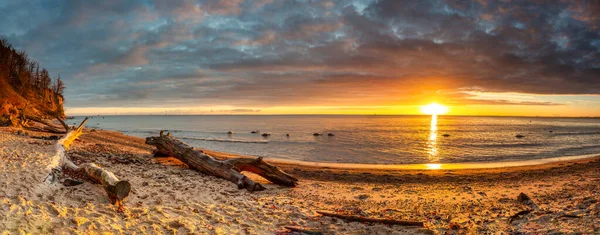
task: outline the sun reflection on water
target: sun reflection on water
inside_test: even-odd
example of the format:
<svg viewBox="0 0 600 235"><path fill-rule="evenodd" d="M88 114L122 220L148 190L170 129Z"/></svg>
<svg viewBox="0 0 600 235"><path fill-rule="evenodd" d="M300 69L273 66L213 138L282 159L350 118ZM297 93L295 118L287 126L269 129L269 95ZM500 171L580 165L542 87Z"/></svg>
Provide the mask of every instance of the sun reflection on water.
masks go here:
<svg viewBox="0 0 600 235"><path fill-rule="evenodd" d="M427 146L428 150L427 150L429 161L434 162L440 161L439 160L438 156L437 139L437 115L432 115L430 127L430 132L428 141Z"/></svg>

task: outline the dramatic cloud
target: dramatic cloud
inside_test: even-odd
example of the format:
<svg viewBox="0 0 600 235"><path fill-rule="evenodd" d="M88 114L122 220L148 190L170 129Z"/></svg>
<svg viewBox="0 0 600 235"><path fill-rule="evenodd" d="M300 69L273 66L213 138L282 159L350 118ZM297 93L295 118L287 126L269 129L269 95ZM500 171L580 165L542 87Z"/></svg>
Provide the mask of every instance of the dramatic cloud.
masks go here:
<svg viewBox="0 0 600 235"><path fill-rule="evenodd" d="M102 1L0 1L0 36L6 38L17 47L25 50L55 75L61 74L67 84L67 107L114 106L147 107L151 106L180 107L222 105L253 108L231 109L231 112L260 112L255 108L281 106L361 106L410 105L436 100L450 104L527 105L556 105L560 103L537 100L482 99L471 92L505 92L552 95L600 95L600 4L596 1L555 1L549 4L536 1L456 1L350 0L344 1L252 0Z"/></svg>

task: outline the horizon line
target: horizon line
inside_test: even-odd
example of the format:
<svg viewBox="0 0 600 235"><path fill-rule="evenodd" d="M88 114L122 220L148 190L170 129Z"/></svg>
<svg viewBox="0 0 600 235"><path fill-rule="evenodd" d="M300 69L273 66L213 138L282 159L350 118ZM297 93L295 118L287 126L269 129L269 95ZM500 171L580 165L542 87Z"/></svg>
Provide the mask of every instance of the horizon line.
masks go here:
<svg viewBox="0 0 600 235"><path fill-rule="evenodd" d="M242 114L244 113L237 114L234 113L230 114L107 114L85 115L65 115L68 117L83 117L106 116L434 116L427 114ZM529 116L525 115L521 116L517 115L470 115L448 114L438 114L437 116L469 117L521 117L544 118L586 118L595 119L600 118L600 116Z"/></svg>

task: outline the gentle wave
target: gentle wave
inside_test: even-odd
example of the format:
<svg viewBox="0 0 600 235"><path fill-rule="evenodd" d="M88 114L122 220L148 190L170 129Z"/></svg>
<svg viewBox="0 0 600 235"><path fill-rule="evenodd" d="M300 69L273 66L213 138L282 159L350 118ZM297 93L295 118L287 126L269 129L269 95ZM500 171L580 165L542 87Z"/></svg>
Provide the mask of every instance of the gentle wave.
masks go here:
<svg viewBox="0 0 600 235"><path fill-rule="evenodd" d="M546 144L532 143L510 143L506 144L466 144L462 146L465 146L470 147L489 148L510 148L529 147L535 147L546 146Z"/></svg>
<svg viewBox="0 0 600 235"><path fill-rule="evenodd" d="M239 143L250 143L265 144L269 143L269 141L263 140L246 140L232 139L228 139L208 138L204 138L186 137L179 137L182 139L196 140L205 141L224 142Z"/></svg>
<svg viewBox="0 0 600 235"><path fill-rule="evenodd" d="M137 132L141 133L156 134L160 133L160 131L165 131L165 133L175 133L184 132L184 130L149 130L140 129L136 130L130 130L125 132Z"/></svg>
<svg viewBox="0 0 600 235"><path fill-rule="evenodd" d="M417 169L421 170L426 169L432 170L441 169L481 169L490 168L513 167L546 164L556 162L565 161L569 161L599 157L600 155L596 154L585 154L587 155L566 156L547 158L524 160L509 161L489 162L473 162L451 163L440 163L418 164L385 164L351 163L316 162L290 159L271 158L267 158L264 160L271 163L290 164L303 166L342 169L384 169L389 170L412 169Z"/></svg>
<svg viewBox="0 0 600 235"><path fill-rule="evenodd" d="M562 133L553 133L551 134L561 136L566 135L600 135L600 132L564 132Z"/></svg>
<svg viewBox="0 0 600 235"><path fill-rule="evenodd" d="M596 149L600 148L600 145L583 145L579 146L576 146L560 148L554 151L557 152L575 151L577 150L587 150Z"/></svg>

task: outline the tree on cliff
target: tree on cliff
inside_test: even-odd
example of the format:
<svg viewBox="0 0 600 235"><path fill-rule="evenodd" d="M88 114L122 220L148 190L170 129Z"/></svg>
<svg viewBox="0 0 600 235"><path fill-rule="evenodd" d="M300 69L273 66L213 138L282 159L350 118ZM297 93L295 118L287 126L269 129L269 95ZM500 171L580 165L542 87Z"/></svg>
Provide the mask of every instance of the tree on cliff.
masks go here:
<svg viewBox="0 0 600 235"><path fill-rule="evenodd" d="M58 78L57 78L53 89L55 94L62 96L65 88L66 88L63 81L62 80L59 74Z"/></svg>
<svg viewBox="0 0 600 235"><path fill-rule="evenodd" d="M63 104L63 94L65 87L63 80L58 78L53 81L49 73L45 68L41 68L37 62L31 60L25 51L14 49L10 43L5 39L0 39L0 125L20 125L29 117L40 119L59 116L60 117L64 116Z"/></svg>

